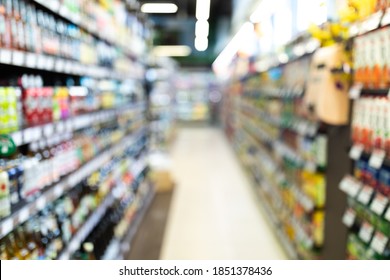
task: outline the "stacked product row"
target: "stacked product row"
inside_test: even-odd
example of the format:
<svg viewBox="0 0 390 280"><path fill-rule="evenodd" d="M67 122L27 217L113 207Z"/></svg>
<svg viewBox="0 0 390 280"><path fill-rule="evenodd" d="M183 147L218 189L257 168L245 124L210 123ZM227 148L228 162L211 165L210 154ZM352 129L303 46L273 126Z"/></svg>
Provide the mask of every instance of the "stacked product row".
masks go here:
<svg viewBox="0 0 390 280"><path fill-rule="evenodd" d="M147 131L146 108L146 95L143 87L144 59L149 33L146 20L124 1L55 0L51 1L0 0L0 61L3 65L4 74L0 82L0 244L1 259L69 259L114 258L124 257L123 243L129 243L129 232L152 191L146 177L148 170L146 160L149 140ZM116 253L112 253L111 241L119 243Z"/></svg>
<svg viewBox="0 0 390 280"><path fill-rule="evenodd" d="M116 155L99 169L91 174L58 199L48 205L25 223L18 226L1 240L1 259L57 259L66 251L78 232L85 230L85 226L94 212L105 204L108 198L112 196L112 201L106 208L98 226L87 229L91 232L85 242L93 246L96 257L100 258L104 252L107 246L102 246L101 242L109 242L114 234L107 230L103 236L94 239L90 238L101 227L114 219L120 220L124 212L134 201L137 196L137 188L142 185L145 169L135 172L134 164L143 154L145 137L140 137L135 143L120 154ZM74 253L83 259L82 252ZM138 197L139 200L146 195L141 193L142 197ZM89 247L83 244L83 248Z"/></svg>
<svg viewBox="0 0 390 280"><path fill-rule="evenodd" d="M345 177L340 184L340 189L348 195L348 206L343 217L343 222L349 229L347 249L348 259L390 259L390 206L389 202L390 196L390 103L388 94L390 86L389 57L390 53L388 49L390 45L389 41L390 27L385 27L354 38L355 84L354 88L359 88L359 94L354 94L353 108L351 124L352 128L350 156L354 163L352 174Z"/></svg>
<svg viewBox="0 0 390 280"><path fill-rule="evenodd" d="M129 70L132 61L127 55L130 50L122 48L126 45L123 38L139 37L144 38L146 32L135 16L127 11L126 7L120 3L110 9L94 1L70 1L73 5L70 9L68 3L60 4L57 0L58 6L63 5L62 11L70 11L61 14L79 15L81 21L90 26L97 26L101 35L110 34L111 38L115 34L121 34L125 36L115 36L109 43L103 38L97 37L78 25L55 15L55 13L49 12L32 1L18 0L1 0L0 5L1 10L0 17L3 28L0 38L0 45L2 49L25 51L37 54L44 54L66 59L74 60L83 64L104 66L121 71ZM117 16L115 21L112 13Z"/></svg>
<svg viewBox="0 0 390 280"><path fill-rule="evenodd" d="M318 132L318 124L305 119L301 112L301 95L293 93L287 96L273 96L270 92L258 90L259 77L248 78L244 85L238 108L238 123L236 133L235 145L239 148L241 156L250 157L251 161L245 160L246 165L254 172L255 177L262 188L258 190L271 212L275 213L275 220L281 233L290 245L290 249L296 257L305 258L318 258L324 241L324 216L326 181L324 171L326 167L327 139L326 134Z"/></svg>
<svg viewBox="0 0 390 280"><path fill-rule="evenodd" d="M76 82L75 79L69 78L61 85L61 81L57 81L55 86L50 86L44 85L43 76L23 75L13 80L7 80L9 84L14 84L18 86L0 87L0 107L2 110L1 116L0 133L7 134L21 129L27 127L65 120L84 113L88 113L100 110L117 108L136 99L141 97L136 95L137 91L137 87L125 81L103 80L98 81L88 78L82 78L78 80L79 85L75 86Z"/></svg>

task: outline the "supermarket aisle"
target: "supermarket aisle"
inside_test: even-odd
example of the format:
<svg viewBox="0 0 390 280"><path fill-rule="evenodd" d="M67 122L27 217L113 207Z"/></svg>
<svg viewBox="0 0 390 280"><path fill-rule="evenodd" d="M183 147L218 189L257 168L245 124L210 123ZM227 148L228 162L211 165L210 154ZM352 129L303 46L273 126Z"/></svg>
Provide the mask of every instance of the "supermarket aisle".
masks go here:
<svg viewBox="0 0 390 280"><path fill-rule="evenodd" d="M285 259L286 257L267 222L260 211L248 180L222 131L214 128L186 128L179 131L172 155L173 165L173 174L177 184L170 212L161 255L161 259Z"/></svg>

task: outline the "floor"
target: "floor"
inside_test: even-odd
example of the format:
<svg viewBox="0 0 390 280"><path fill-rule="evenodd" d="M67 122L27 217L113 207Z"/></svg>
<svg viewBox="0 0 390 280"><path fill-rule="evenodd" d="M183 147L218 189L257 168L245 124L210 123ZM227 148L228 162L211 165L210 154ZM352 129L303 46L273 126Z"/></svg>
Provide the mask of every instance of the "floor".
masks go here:
<svg viewBox="0 0 390 280"><path fill-rule="evenodd" d="M172 170L176 185L164 236L160 259L238 259L283 259L287 258L271 228L259 207L259 202L252 191L250 184L222 130L215 128L180 128L172 152Z"/></svg>
<svg viewBox="0 0 390 280"><path fill-rule="evenodd" d="M135 236L131 243L131 249L126 259L129 260L158 260L160 256L166 223L168 217L173 191L170 191L162 193L156 193L152 202L141 223Z"/></svg>

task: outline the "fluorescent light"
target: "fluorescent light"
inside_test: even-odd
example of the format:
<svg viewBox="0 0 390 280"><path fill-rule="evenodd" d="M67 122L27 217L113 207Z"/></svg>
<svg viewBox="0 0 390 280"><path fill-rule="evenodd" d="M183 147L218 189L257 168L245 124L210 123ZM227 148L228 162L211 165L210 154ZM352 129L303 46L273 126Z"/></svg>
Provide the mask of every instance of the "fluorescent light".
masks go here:
<svg viewBox="0 0 390 280"><path fill-rule="evenodd" d="M152 53L156 56L161 56L168 57L166 56L173 57L180 57L187 56L191 54L191 48L187 46L183 45L168 45L162 46L163 45L154 47Z"/></svg>
<svg viewBox="0 0 390 280"><path fill-rule="evenodd" d="M210 0L197 0L196 5L196 19L201 20L208 20L210 13Z"/></svg>
<svg viewBox="0 0 390 280"><path fill-rule="evenodd" d="M146 3L141 6L141 11L144 13L176 13L178 9L177 5L176 5L172 3Z"/></svg>
<svg viewBox="0 0 390 280"><path fill-rule="evenodd" d="M196 22L195 29L195 36L198 37L203 37L207 38L209 34L209 24L207 20L199 20Z"/></svg>
<svg viewBox="0 0 390 280"><path fill-rule="evenodd" d="M280 1L278 0L263 0L255 10L250 17L250 21L253 23L258 23L264 19L266 17L271 15L277 6Z"/></svg>
<svg viewBox="0 0 390 280"><path fill-rule="evenodd" d="M202 52L203 51L207 50L208 46L208 41L207 37L196 37L195 40L195 49Z"/></svg>
<svg viewBox="0 0 390 280"><path fill-rule="evenodd" d="M247 43L247 39L253 34L254 30L254 26L251 22L246 22L240 29L229 43L216 59L213 64L213 68L217 73L219 69L220 70L226 69L230 64L238 51L239 51L243 44Z"/></svg>

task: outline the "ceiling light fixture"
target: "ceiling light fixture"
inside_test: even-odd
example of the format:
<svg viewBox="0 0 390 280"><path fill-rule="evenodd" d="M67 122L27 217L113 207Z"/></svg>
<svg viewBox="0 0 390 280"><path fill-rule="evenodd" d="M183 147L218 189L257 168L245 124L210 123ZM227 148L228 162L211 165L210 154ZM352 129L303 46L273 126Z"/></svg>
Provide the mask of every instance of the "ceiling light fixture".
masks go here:
<svg viewBox="0 0 390 280"><path fill-rule="evenodd" d="M197 0L196 5L196 19L199 20L208 20L210 15L210 0Z"/></svg>
<svg viewBox="0 0 390 280"><path fill-rule="evenodd" d="M202 52L206 50L207 50L208 46L208 38L206 37L196 37L195 40L195 49L198 51Z"/></svg>
<svg viewBox="0 0 390 280"><path fill-rule="evenodd" d="M176 13L178 10L178 6L172 3L146 3L141 6L141 12L146 13Z"/></svg>
<svg viewBox="0 0 390 280"><path fill-rule="evenodd" d="M196 22L195 29L195 36L198 37L203 37L207 38L209 34L209 24L207 20L199 20Z"/></svg>
<svg viewBox="0 0 390 280"><path fill-rule="evenodd" d="M189 56L191 53L191 48L185 45L161 45L153 48L152 52L154 56L173 57L182 57Z"/></svg>

